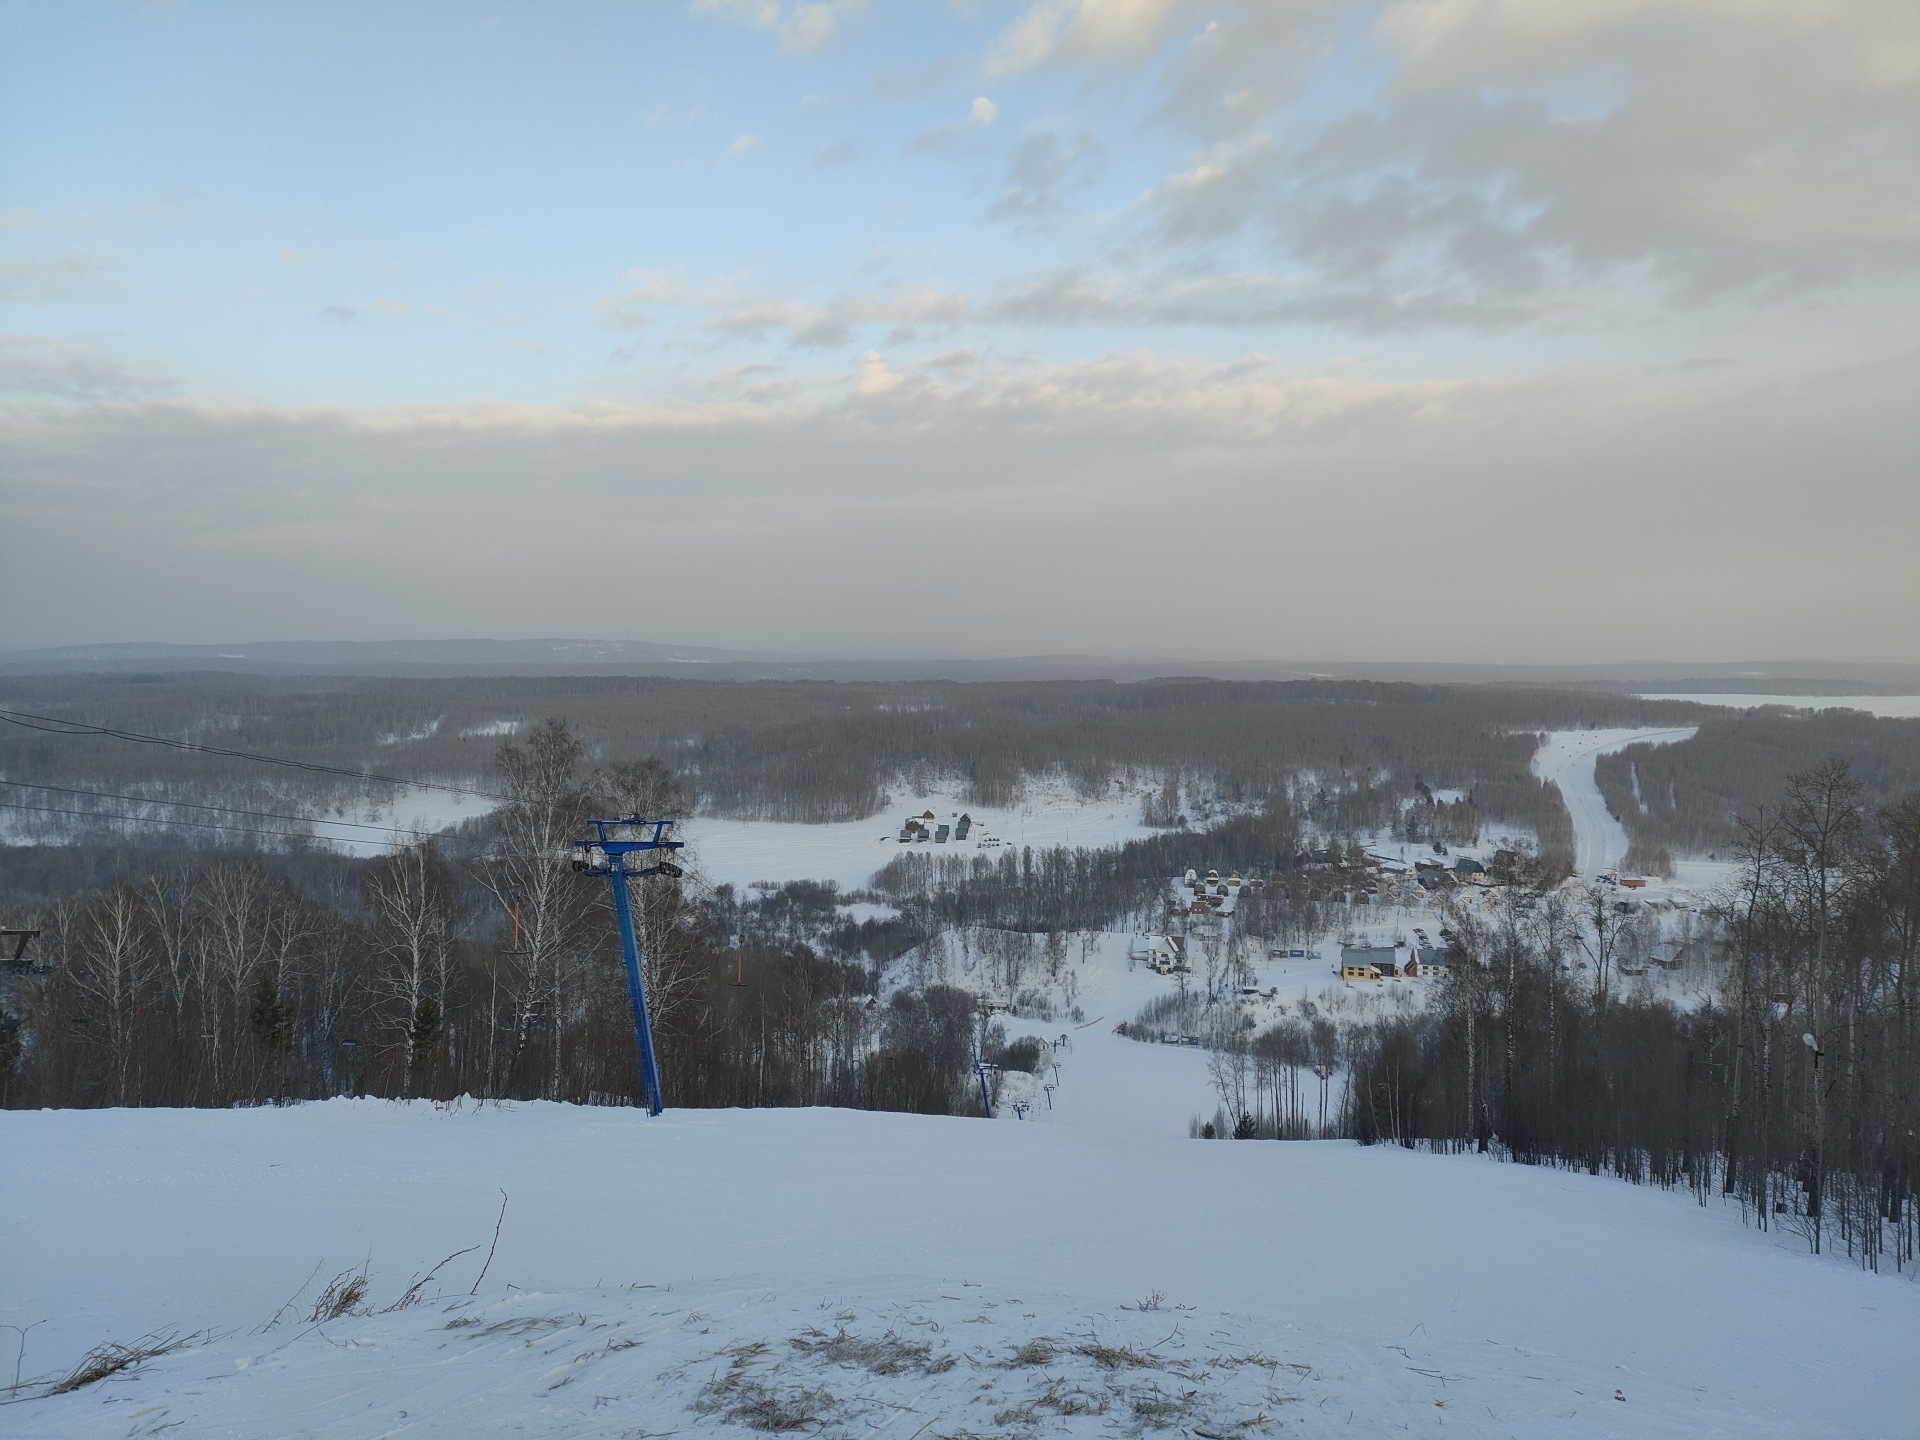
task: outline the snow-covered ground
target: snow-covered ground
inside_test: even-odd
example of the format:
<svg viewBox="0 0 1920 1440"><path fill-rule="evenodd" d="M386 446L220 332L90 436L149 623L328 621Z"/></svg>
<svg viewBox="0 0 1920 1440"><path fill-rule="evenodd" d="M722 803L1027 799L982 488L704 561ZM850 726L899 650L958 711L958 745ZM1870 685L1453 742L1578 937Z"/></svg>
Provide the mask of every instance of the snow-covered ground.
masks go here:
<svg viewBox="0 0 1920 1440"><path fill-rule="evenodd" d="M311 824L314 836L337 843L348 854L372 857L386 852L400 836L381 835L355 825L339 823L344 820L433 834L490 813L496 803L482 793L433 787L414 787L404 790L393 804L333 820L319 819Z"/></svg>
<svg viewBox="0 0 1920 1440"><path fill-rule="evenodd" d="M1117 791L1093 801L1076 796L1069 786L1034 780L1023 803L1010 807L984 807L963 802L949 789L915 797L910 790L897 793L888 809L867 820L828 824L806 824L699 817L685 822L678 833L692 844L702 870L713 882L745 887L755 881L834 880L844 890L866 887L872 875L897 854L998 855L1008 848L1065 846L1110 847L1153 833L1142 824L1140 797ZM966 841L899 843L898 836L905 818L932 810L938 823L951 824L964 812L975 822Z"/></svg>
<svg viewBox="0 0 1920 1440"><path fill-rule="evenodd" d="M1190 1117L1210 1117L1219 1101L1208 1083L1204 1054L1197 1049L1147 1044L1113 1035L1115 1025L1134 1019L1150 1000L1179 992L1180 979L1128 958L1148 937L1122 932L1069 935L1061 979L1049 977L1041 936L1032 936L1025 974L1016 991L1045 998L1058 1018L1048 1020L1002 1017L1010 1034L1032 1034L1051 1040L1067 1034L1081 1068L1091 1064L1097 1072L1096 1096L1135 1095L1125 1106L1103 1105L1089 1121L1085 1090L1076 1103L1055 1095L1056 1107L1079 1123L1110 1123L1182 1134ZM1223 972L1220 982L1226 999L1261 1030L1300 1012L1303 1000L1343 1021L1363 1021L1422 1006L1438 981L1425 979L1343 982L1336 973L1341 947L1334 935L1295 958L1273 958L1256 942L1247 952L1258 995L1242 996L1233 975ZM1001 1003L1012 999L1003 971L985 959L981 931L944 933L926 952L916 947L892 962L882 979L882 991L948 983ZM1206 962L1201 940L1187 940L1193 969L1185 979L1190 994L1204 995ZM1438 916L1428 915L1408 923L1424 925L1430 935L1437 933ZM1173 1058L1143 1059L1144 1051Z"/></svg>
<svg viewBox="0 0 1920 1440"><path fill-rule="evenodd" d="M1533 773L1558 785L1572 820L1576 845L1575 872L1584 877L1620 866L1630 843L1624 828L1609 810L1595 780L1596 759L1636 743L1669 744L1692 738L1698 727L1663 729L1599 729L1550 732L1533 759Z"/></svg>
<svg viewBox="0 0 1920 1440"><path fill-rule="evenodd" d="M1816 710L1843 708L1863 711L1882 718L1920 718L1920 695L1890 696L1819 696L1752 694L1648 694L1637 697L1648 700L1668 700L1743 709L1777 706Z"/></svg>
<svg viewBox="0 0 1920 1440"><path fill-rule="evenodd" d="M1064 1057L1051 1124L820 1111L687 1112L337 1101L280 1110L3 1113L0 1323L26 1328L23 1377L64 1373L96 1342L177 1333L189 1346L70 1394L0 1405L0 1433L28 1437L636 1436L793 1427L846 1435L1203 1434L1808 1437L1911 1435L1920 1406L1920 1286L1803 1254L1797 1240L1752 1232L1721 1205L1577 1174L1339 1143L1193 1142L1169 1131L1154 1095L1198 1056L1131 1045L1140 1084L1107 1088L1093 1046L1078 1038ZM450 1252L470 1246L425 1288L428 1304L310 1323L324 1281L364 1264L377 1311ZM498 1249L471 1299L500 1214Z"/></svg>

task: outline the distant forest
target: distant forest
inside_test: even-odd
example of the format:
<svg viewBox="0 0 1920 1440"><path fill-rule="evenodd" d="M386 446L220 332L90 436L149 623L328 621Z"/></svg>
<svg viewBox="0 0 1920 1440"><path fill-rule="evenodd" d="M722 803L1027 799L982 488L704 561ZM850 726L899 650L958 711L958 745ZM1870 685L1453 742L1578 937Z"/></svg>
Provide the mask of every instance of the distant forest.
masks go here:
<svg viewBox="0 0 1920 1440"><path fill-rule="evenodd" d="M10 677L0 681L0 708L491 793L500 743L564 717L592 765L611 767L655 758L673 773L689 810L722 817L817 822L867 818L901 795L954 784L967 804L1008 804L1035 778L1065 780L1089 795L1135 792L1147 824L1202 830L1232 815L1266 813L1325 840L1389 831L1402 841L1471 842L1488 823L1531 833L1550 867L1571 860L1571 827L1560 794L1530 771L1540 732L1586 726L1700 724L1700 736L1679 746L1635 748L1600 762L1599 783L1636 843L1630 864L1656 870L1669 856L1724 850L1734 816L1776 792L1788 773L1839 754L1876 798L1920 782L1920 721L1875 720L1855 713L1731 715L1709 707L1590 692L1360 682L738 682L619 677L410 679L189 674ZM26 900L80 889L181 853L262 857L315 885L352 885L352 866L299 838L303 823L231 816L231 807L275 815L363 818L382 807L405 823L405 788L102 737L58 735L0 723L0 816L14 841L57 840L59 849L0 849L0 899ZM199 814L162 801L226 807Z"/></svg>
<svg viewBox="0 0 1920 1440"><path fill-rule="evenodd" d="M1870 800L1880 803L1920 788L1920 720L1877 719L1863 712L1846 710L1809 712L1769 709L1740 713L1711 712L1692 739L1672 745L1635 745L1597 761L1597 785L1633 841L1627 867L1658 874L1678 855L1730 857L1740 817L1781 793L1788 776L1834 757L1844 760Z"/></svg>
<svg viewBox="0 0 1920 1440"><path fill-rule="evenodd" d="M1572 692L1351 682L1245 683L1174 679L1139 683L742 683L623 678L407 680L195 674L20 678L0 682L0 707L332 766L485 790L501 739L564 716L595 765L657 758L671 769L702 814L808 822L868 818L901 791L957 782L970 804L1007 804L1034 777L1059 777L1094 795L1118 784L1153 793L1144 818L1167 826L1271 806L1330 837L1406 825L1444 840L1470 838L1485 819L1531 830L1549 852L1571 843L1563 805L1529 770L1538 731L1579 726L1685 722L1698 707ZM395 799L394 788L103 738L56 736L0 724L0 777L136 797L352 817ZM5 795L43 808L7 812L12 833L113 846L161 836L180 848L273 848L217 815L193 817L131 799ZM196 821L132 829L57 811ZM1434 790L1462 792L1465 807L1431 805Z"/></svg>

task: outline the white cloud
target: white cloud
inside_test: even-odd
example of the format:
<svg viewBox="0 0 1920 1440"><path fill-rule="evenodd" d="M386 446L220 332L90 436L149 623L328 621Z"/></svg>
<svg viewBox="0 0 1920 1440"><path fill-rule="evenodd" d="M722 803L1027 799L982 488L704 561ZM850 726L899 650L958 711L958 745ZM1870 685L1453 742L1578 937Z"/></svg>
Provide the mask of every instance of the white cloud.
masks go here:
<svg viewBox="0 0 1920 1440"><path fill-rule="evenodd" d="M1105 152L1091 131L1066 140L1049 130L1027 136L1014 151L1009 162L1005 186L988 213L991 218L1035 218L1060 208L1063 189L1073 182L1084 180L1097 165Z"/></svg>
<svg viewBox="0 0 1920 1440"><path fill-rule="evenodd" d="M171 380L152 371L129 364L97 346L72 344L38 334L0 332L0 397L16 401L23 399L51 399L63 401L99 401L141 397L172 388Z"/></svg>
<svg viewBox="0 0 1920 1440"><path fill-rule="evenodd" d="M1328 316L1369 314L1369 324L1520 324L1735 296L1764 305L1830 286L1891 284L1920 270L1920 8L1904 0L1393 0L1378 9L1349 0L1222 0L1203 16L1170 0L1101 5L1042 0L1022 13L989 60L989 69L1144 64L1164 89L1158 117L1197 146L1144 200L1161 243L1202 261L1248 244L1318 275ZM1300 108L1303 86L1337 50L1361 90L1344 114L1333 91Z"/></svg>
<svg viewBox="0 0 1920 1440"><path fill-rule="evenodd" d="M327 305L320 312L323 317L338 322L346 323L365 318L397 318L416 314L415 307L408 302L387 298L378 298L373 300L338 302Z"/></svg>
<svg viewBox="0 0 1920 1440"><path fill-rule="evenodd" d="M765 397L678 404L283 409L256 405L27 405L0 411L0 495L16 557L0 574L0 639L21 645L124 635L127 613L169 639L230 639L232 594L247 593L255 634L376 635L400 612L412 633L568 633L569 577L649 556L646 632L685 642L796 648L1184 651L1194 615L1220 616L1228 652L1406 658L1408 592L1378 577L1432 574L1436 556L1457 582L1448 599L1484 620L1443 637L1447 658L1593 660L1809 653L1912 661L1920 518L1904 436L1920 355L1885 350L1649 377L1625 368L1433 382L1305 372L1262 354L1230 361L1134 350L1048 366L961 352L920 362L876 352L849 360L827 388L798 391L762 369L714 377L729 391ZM1183 558L1181 604L1125 579L1156 557ZM87 553L97 580L77 593L57 578L72 553ZM1274 566L1286 567L1286 604L1274 606ZM970 577L957 593L927 576Z"/></svg>
<svg viewBox="0 0 1920 1440"><path fill-rule="evenodd" d="M842 23L869 9L870 0L694 0L692 11L698 15L712 15L753 28L777 32L782 48L792 53L807 54L818 50L834 39Z"/></svg>
<svg viewBox="0 0 1920 1440"><path fill-rule="evenodd" d="M913 152L925 152L944 148L965 131L985 128L995 122L999 111L994 101L986 97L978 97L973 100L965 117L956 124L935 124L924 131L915 139L910 148Z"/></svg>
<svg viewBox="0 0 1920 1440"><path fill-rule="evenodd" d="M109 285L114 266L102 256L80 252L68 252L54 256L16 255L0 261L0 301L16 303L53 303L97 298Z"/></svg>
<svg viewBox="0 0 1920 1440"><path fill-rule="evenodd" d="M1051 63L1082 64L1137 60L1147 56L1181 25L1194 22L1202 8L1190 0L1035 0L1000 37L984 62L988 74L1020 72Z"/></svg>
<svg viewBox="0 0 1920 1440"><path fill-rule="evenodd" d="M730 156L741 154L759 146L761 142L758 136L750 133L743 133L735 138L725 149L724 154Z"/></svg>

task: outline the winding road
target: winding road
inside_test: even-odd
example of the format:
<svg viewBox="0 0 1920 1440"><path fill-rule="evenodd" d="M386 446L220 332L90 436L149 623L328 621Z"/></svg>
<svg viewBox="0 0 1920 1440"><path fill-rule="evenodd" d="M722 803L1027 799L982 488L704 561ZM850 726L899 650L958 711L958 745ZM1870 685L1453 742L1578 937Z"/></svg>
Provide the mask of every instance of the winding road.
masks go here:
<svg viewBox="0 0 1920 1440"><path fill-rule="evenodd" d="M1589 877L1622 864L1630 839L1620 822L1614 818L1597 786L1595 771L1597 758L1637 743L1672 744L1692 738L1698 727L1656 729L1602 729L1550 732L1532 760L1534 773L1558 785L1572 820L1575 842L1575 873Z"/></svg>

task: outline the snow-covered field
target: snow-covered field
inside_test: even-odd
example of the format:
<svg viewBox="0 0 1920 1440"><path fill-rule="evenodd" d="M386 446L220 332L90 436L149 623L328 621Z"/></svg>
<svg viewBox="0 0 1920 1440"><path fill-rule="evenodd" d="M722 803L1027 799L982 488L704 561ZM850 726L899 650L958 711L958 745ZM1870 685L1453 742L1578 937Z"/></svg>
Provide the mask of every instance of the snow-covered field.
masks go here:
<svg viewBox="0 0 1920 1440"><path fill-rule="evenodd" d="M1213 1110L1204 1053L1115 1037L1113 1024L1171 981L1125 965L1126 936L1107 936L1075 970L1086 1023L1008 1020L1009 1029L1061 1039L1054 1104L993 1122L833 1111L671 1112L656 1121L630 1109L354 1101L226 1112L0 1112L0 1327L0 1360L21 1340L23 1378L63 1375L96 1343L174 1334L189 1344L70 1394L0 1403L0 1435L28 1437L651 1436L792 1428L856 1436L1434 1434L1522 1436L1911 1436L1920 1407L1920 1285L1806 1255L1799 1237L1744 1229L1737 1211L1605 1178L1349 1144L1188 1141L1188 1117ZM355 1313L313 1323L326 1281L364 1267L370 1289ZM389 1311L412 1280L465 1246L423 1290L427 1302Z"/></svg>
<svg viewBox="0 0 1920 1440"><path fill-rule="evenodd" d="M1698 727L1670 729L1599 729L1550 732L1533 759L1533 773L1558 785L1572 820L1576 845L1575 871L1587 877L1620 866L1630 842L1622 824L1612 816L1595 780L1595 763L1601 755L1613 753L1637 743L1668 744L1690 739Z"/></svg>
<svg viewBox="0 0 1920 1440"><path fill-rule="evenodd" d="M678 833L692 844L703 872L714 882L744 887L759 879L780 883L797 879L834 880L844 890L865 887L874 873L899 853L955 855L1000 854L1007 847L1081 846L1102 849L1153 833L1142 824L1140 797L1117 792L1089 802L1058 783L1033 781L1022 804L1008 808L968 805L948 790L917 797L903 790L886 810L868 820L820 825L762 821L739 821L702 817L687 821ZM966 841L900 843L897 838L905 818L931 810L939 823L950 824L965 812L975 824Z"/></svg>
<svg viewBox="0 0 1920 1440"><path fill-rule="evenodd" d="M415 787L405 790L392 805L342 819L433 834L490 813L495 803L484 795L469 791L432 787ZM336 843L346 853L364 857L380 855L390 849L397 836L376 834L359 826L319 818L311 824L314 836Z"/></svg>
<svg viewBox="0 0 1920 1440"><path fill-rule="evenodd" d="M1858 710L1883 718L1920 718L1920 695L1890 696L1824 696L1749 694L1648 694L1637 697L1648 700L1668 700L1743 709L1777 706L1815 710L1842 708Z"/></svg>
<svg viewBox="0 0 1920 1440"><path fill-rule="evenodd" d="M1743 1229L1733 1212L1602 1178L1345 1144L1195 1143L1159 1130L810 1111L641 1113L534 1104L476 1109L339 1101L276 1111L6 1113L5 1318L28 1330L23 1375L65 1371L96 1341L177 1332L189 1346L74 1393L0 1407L0 1432L23 1437L660 1435L793 1427L849 1435L1411 1433L1534 1436L1910 1436L1920 1405L1920 1289ZM470 1244L410 1309L309 1321L327 1277L365 1264L375 1311L448 1253ZM1062 1068L1061 1099L1091 1082L1071 1054ZM504 1192L499 1248L472 1298ZM1147 1061L1191 1058L1135 1046Z"/></svg>

